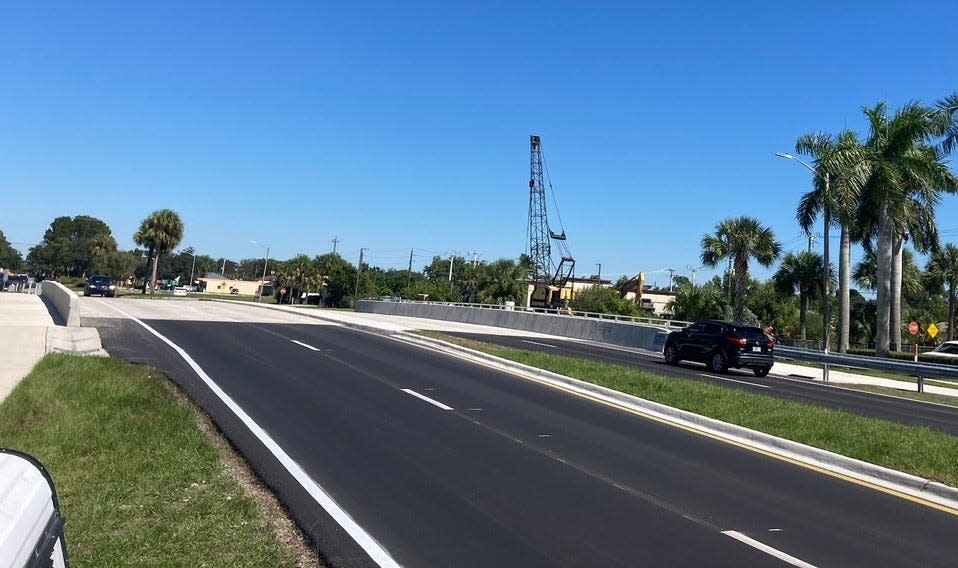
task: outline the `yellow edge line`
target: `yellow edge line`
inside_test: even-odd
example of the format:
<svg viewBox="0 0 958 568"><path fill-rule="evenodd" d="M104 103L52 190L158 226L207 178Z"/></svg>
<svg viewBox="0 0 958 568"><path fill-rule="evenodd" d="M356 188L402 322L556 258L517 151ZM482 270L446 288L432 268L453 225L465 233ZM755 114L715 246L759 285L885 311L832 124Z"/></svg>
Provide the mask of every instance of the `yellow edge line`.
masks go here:
<svg viewBox="0 0 958 568"><path fill-rule="evenodd" d="M692 426L641 411L597 396L590 393L582 392L548 380L531 376L519 369L507 368L507 372L524 379L533 381L582 398L588 399L618 410L721 442L788 463L897 497L950 514L958 517L958 509L851 476L760 448L714 434ZM480 359L478 363L489 368L501 371L503 370L490 362ZM503 359L512 363L521 364L517 362Z"/></svg>

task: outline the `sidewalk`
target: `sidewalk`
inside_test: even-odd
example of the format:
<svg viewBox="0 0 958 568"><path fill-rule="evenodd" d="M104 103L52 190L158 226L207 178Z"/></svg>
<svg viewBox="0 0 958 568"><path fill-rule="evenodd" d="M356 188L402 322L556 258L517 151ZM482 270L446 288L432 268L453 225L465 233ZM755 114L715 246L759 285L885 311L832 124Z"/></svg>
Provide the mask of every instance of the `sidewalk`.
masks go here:
<svg viewBox="0 0 958 568"><path fill-rule="evenodd" d="M0 403L4 400L21 380L26 376L47 352L57 351L88 355L106 355L102 348L97 330L90 328L57 326L42 300L35 294L8 292L0 292Z"/></svg>
<svg viewBox="0 0 958 568"><path fill-rule="evenodd" d="M27 375L46 352L47 329L54 326L54 321L39 297L33 294L4 292L0 294L0 328L2 332L0 339L0 403L5 399L21 379Z"/></svg>

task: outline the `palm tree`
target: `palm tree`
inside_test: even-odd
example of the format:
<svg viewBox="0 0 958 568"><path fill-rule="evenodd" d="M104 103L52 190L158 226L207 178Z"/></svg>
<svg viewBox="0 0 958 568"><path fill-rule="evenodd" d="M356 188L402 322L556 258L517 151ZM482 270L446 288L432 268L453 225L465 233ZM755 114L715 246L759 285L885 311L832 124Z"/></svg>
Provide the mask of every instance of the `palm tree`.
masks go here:
<svg viewBox="0 0 958 568"><path fill-rule="evenodd" d="M701 241L703 251L700 258L705 266L714 267L722 260L727 259L731 261L735 278L735 287L733 319L741 321L744 315L746 288L748 281L748 263L752 257L764 267L770 266L778 257L782 247L774 238L774 234L770 228L762 226L758 220L750 217L744 217L726 219L716 225L715 235L704 234Z"/></svg>
<svg viewBox="0 0 958 568"><path fill-rule="evenodd" d="M510 259L500 259L487 264L488 283L479 293L480 300L484 303L500 303L507 300L518 302L524 301L527 296L528 290L529 264L521 259L518 263Z"/></svg>
<svg viewBox="0 0 958 568"><path fill-rule="evenodd" d="M836 221L840 228L839 275L839 352L846 352L849 346L850 296L850 266L851 234L859 204L860 189L865 172L864 149L854 132L846 130L836 138L824 133L807 134L799 138L796 144L796 153L814 158L815 172L814 189L801 198L797 212L797 220L806 234L810 234L812 225L820 212L824 213L826 223Z"/></svg>
<svg viewBox="0 0 958 568"><path fill-rule="evenodd" d="M933 110L916 102L908 103L889 118L886 105L882 102L871 108L865 108L864 112L869 121L870 135L865 145L866 161L864 169L867 173L862 189L862 202L859 211L861 225L875 225L877 237L876 254L877 259L876 300L876 354L888 357L891 340L890 334L895 290L891 284L898 281L895 270L904 240L904 228L910 204L916 202L932 211L942 190L953 191L958 187L958 182L943 160L944 154L929 146L928 142L940 131L940 115Z"/></svg>
<svg viewBox="0 0 958 568"><path fill-rule="evenodd" d="M163 209L153 212L143 220L140 227L133 237L135 244L148 248L150 257L153 261L150 282L144 282L143 294L147 293L148 285L156 281L157 269L160 256L178 246L183 236L184 226L182 221L177 213L169 209Z"/></svg>
<svg viewBox="0 0 958 568"><path fill-rule="evenodd" d="M799 297L799 333L802 340L806 340L806 323L810 300L815 299L821 299L825 294L824 280L826 273L822 255L809 251L796 254L788 253L783 259L778 270L772 277L776 289L780 294L791 295L798 289Z"/></svg>
<svg viewBox="0 0 958 568"><path fill-rule="evenodd" d="M938 148L945 155L951 154L958 146L958 91L938 102L937 107L937 128L936 133L944 138Z"/></svg>
<svg viewBox="0 0 958 568"><path fill-rule="evenodd" d="M954 337L954 332L956 297L958 293L958 246L948 242L944 247L933 253L927 266L927 270L931 278L938 284L943 284L947 286L948 314L947 340L952 341Z"/></svg>
<svg viewBox="0 0 958 568"><path fill-rule="evenodd" d="M680 288L674 297L667 305L667 309L671 311L676 319L691 321L702 319L710 319L714 318L723 319L727 317L728 306L727 301L721 289L711 284L697 285L689 285Z"/></svg>

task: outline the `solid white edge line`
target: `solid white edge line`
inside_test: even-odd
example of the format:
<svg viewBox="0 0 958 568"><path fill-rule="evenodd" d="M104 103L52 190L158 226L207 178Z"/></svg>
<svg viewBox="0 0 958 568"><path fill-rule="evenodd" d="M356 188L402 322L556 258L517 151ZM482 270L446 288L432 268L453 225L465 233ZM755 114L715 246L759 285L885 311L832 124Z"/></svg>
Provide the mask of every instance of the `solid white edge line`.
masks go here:
<svg viewBox="0 0 958 568"><path fill-rule="evenodd" d="M403 388L402 391L413 396L431 404L440 408L444 410L454 410L453 408L446 405L440 402L423 395L411 389Z"/></svg>
<svg viewBox="0 0 958 568"><path fill-rule="evenodd" d="M781 560L793 566L804 568L817 568L813 565L779 550L751 538L739 532L728 530L721 533Z"/></svg>
<svg viewBox="0 0 958 568"><path fill-rule="evenodd" d="M290 341L305 348L315 351L320 351L320 349L300 341L296 340L292 340Z"/></svg>
<svg viewBox="0 0 958 568"><path fill-rule="evenodd" d="M770 385L765 385L739 380L704 373L700 373L700 375L706 377L720 380L733 382L763 388L771 388Z"/></svg>
<svg viewBox="0 0 958 568"><path fill-rule="evenodd" d="M555 349L559 348L558 347L554 345L528 340L519 340L522 342L535 345L547 347Z"/></svg>
<svg viewBox="0 0 958 568"><path fill-rule="evenodd" d="M227 394L207 374L182 348L139 319L108 303L98 300L104 305L108 306L132 320L175 350L189 365L203 381L220 399L250 430L296 480L314 499L353 539L371 558L375 563L382 567L397 567L401 566L369 533L355 522L348 513L339 506L327 492L306 473L298 463L294 460Z"/></svg>

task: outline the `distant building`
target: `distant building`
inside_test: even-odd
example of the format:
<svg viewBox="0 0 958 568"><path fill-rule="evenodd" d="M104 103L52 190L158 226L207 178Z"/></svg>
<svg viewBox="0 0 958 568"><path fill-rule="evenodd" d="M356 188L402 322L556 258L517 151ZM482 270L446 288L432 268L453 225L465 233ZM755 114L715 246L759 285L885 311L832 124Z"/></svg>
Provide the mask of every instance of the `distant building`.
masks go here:
<svg viewBox="0 0 958 568"><path fill-rule="evenodd" d="M254 295L258 293L261 282L259 280L253 281L234 279L229 279L215 272L210 272L198 279L198 291L202 292L223 294Z"/></svg>

